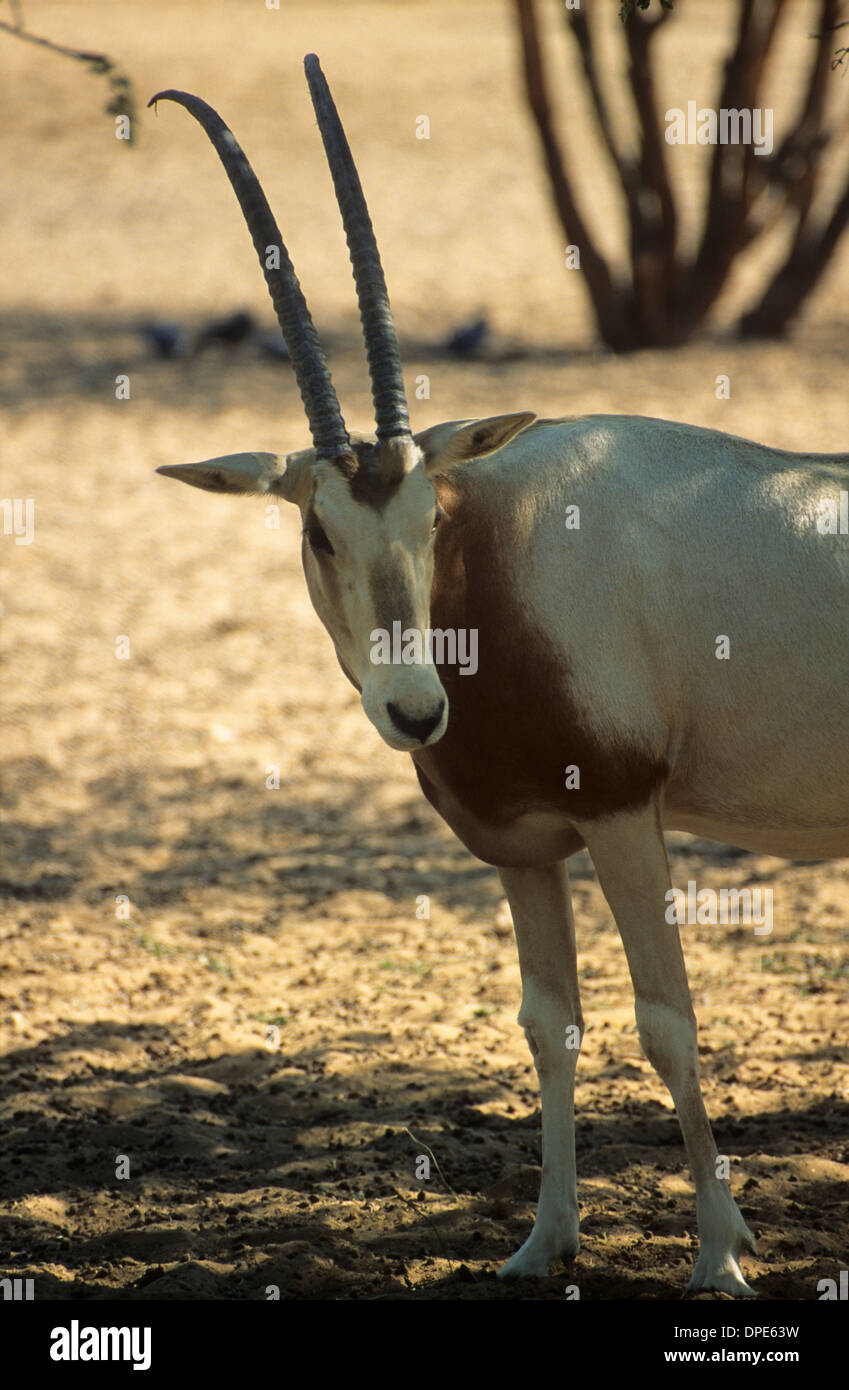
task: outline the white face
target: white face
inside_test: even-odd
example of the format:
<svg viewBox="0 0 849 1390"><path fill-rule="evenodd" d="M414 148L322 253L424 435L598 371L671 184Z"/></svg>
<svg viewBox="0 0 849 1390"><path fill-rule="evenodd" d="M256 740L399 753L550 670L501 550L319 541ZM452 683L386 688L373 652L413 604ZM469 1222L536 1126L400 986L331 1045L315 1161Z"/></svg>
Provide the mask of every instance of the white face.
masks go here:
<svg viewBox="0 0 849 1390"><path fill-rule="evenodd" d="M360 690L366 714L390 748L411 752L440 740L448 726L448 702L428 647L435 525L439 518L436 493L426 471L443 474L452 467L499 451L536 418L530 411L483 419L446 422L378 446L371 440L351 436L351 448L359 461L353 477L343 475L344 455L335 464L317 460L314 447L283 456L262 451L242 452L188 464L159 466L158 472L209 492L280 496L299 506L304 524L303 564L313 606L333 639L341 666ZM441 646L448 634L442 632L435 639Z"/></svg>
<svg viewBox="0 0 849 1390"><path fill-rule="evenodd" d="M312 472L315 483L311 501L302 508L304 527L302 559L313 606L333 639L341 666L359 687L364 711L387 744L395 750L411 751L436 742L446 731L449 705L434 664L427 660L425 633L429 626L434 536L438 516L436 495L422 462L417 463L377 506L374 498L358 500L350 482L331 464L317 464Z"/></svg>

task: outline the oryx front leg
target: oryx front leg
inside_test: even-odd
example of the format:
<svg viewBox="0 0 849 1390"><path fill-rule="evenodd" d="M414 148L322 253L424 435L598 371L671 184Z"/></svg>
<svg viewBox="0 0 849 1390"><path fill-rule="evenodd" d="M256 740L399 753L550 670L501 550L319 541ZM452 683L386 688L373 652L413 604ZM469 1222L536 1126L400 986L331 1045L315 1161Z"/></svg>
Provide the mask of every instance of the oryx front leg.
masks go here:
<svg viewBox="0 0 849 1390"><path fill-rule="evenodd" d="M574 1078L583 1024L578 990L575 939L567 869L564 862L541 868L513 868L499 871L510 905L515 928L522 979L522 1003L518 1021L525 1031L539 1078L542 1110L542 1179L535 1224L523 1247L498 1271L501 1278L546 1276L555 1258L572 1259L579 1250L579 1219L577 1195L574 1123Z"/></svg>
<svg viewBox="0 0 849 1390"><path fill-rule="evenodd" d="M623 941L635 993L637 1027L644 1052L670 1091L677 1112L696 1189L700 1252L688 1290L715 1289L736 1295L752 1295L737 1259L744 1245L755 1251L755 1242L736 1205L727 1182L717 1177L717 1152L700 1089L696 1025L677 924L667 922L670 882L665 847L655 806L637 812L622 814L580 828Z"/></svg>

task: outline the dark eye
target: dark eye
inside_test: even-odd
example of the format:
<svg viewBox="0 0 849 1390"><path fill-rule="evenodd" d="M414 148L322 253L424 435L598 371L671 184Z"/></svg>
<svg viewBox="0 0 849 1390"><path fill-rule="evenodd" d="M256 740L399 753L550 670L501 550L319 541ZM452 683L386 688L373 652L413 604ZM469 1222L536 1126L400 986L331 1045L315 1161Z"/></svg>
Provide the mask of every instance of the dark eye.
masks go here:
<svg viewBox="0 0 849 1390"><path fill-rule="evenodd" d="M433 521L432 532L435 532L438 526L444 517L444 514L438 506Z"/></svg>
<svg viewBox="0 0 849 1390"><path fill-rule="evenodd" d="M315 551L321 551L331 556L335 553L331 543L322 527L315 522L304 528L304 534L306 535L311 548Z"/></svg>

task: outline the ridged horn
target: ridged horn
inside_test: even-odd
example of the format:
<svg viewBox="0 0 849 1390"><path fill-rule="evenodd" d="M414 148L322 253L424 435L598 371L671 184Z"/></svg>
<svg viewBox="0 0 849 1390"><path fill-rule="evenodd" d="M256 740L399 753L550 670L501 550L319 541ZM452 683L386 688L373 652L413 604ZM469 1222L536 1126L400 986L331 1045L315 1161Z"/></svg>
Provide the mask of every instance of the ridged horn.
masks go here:
<svg viewBox="0 0 849 1390"><path fill-rule="evenodd" d="M398 344L377 244L357 170L334 102L317 56L311 53L304 60L305 71L345 230L356 286L373 394L377 437L380 442L399 437L408 437L411 433Z"/></svg>
<svg viewBox="0 0 849 1390"><path fill-rule="evenodd" d="M326 459L344 457L348 468L357 466L336 394L312 318L288 253L262 188L246 156L230 130L213 108L196 96L170 88L156 94L147 105L154 106L160 100L173 101L188 110L204 129L220 158L238 200L259 259L281 330L287 346L317 454ZM276 268L267 264L270 247L279 248L280 267Z"/></svg>

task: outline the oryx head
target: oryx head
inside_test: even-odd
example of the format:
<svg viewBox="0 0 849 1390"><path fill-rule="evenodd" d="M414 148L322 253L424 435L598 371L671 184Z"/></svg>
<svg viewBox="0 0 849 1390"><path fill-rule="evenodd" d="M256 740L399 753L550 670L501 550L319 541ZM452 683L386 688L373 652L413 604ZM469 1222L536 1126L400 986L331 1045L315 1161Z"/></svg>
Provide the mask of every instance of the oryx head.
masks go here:
<svg viewBox="0 0 849 1390"><path fill-rule="evenodd" d="M306 412L314 447L285 455L249 451L192 464L161 467L156 471L209 491L275 495L299 505L303 522L302 560L313 606L332 637L341 666L360 691L366 714L390 747L410 751L439 740L447 726L449 703L433 662L373 661L373 634L428 630L436 528L441 516L431 477L463 461L497 450L535 417L527 413L438 425L414 437L411 433L398 346L377 246L357 171L334 103L316 55L305 58L306 73L343 220L354 274L371 380L376 422L375 437L348 434L315 327L281 236L257 178L235 138L216 112L198 97L172 90L158 93L149 104L168 98L184 106L204 128L220 157L241 206L268 285Z"/></svg>

